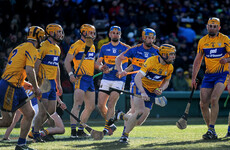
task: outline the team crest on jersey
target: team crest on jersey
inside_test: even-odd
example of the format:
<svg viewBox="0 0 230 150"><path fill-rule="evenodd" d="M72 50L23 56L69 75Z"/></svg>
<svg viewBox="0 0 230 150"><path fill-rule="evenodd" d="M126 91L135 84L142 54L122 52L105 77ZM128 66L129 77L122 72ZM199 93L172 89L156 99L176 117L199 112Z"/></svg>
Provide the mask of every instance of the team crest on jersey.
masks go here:
<svg viewBox="0 0 230 150"><path fill-rule="evenodd" d="M221 43L218 43L219 48L221 45Z"/></svg>
<svg viewBox="0 0 230 150"><path fill-rule="evenodd" d="M159 70L159 74L162 74L162 71L164 70L160 69Z"/></svg>
<svg viewBox="0 0 230 150"><path fill-rule="evenodd" d="M213 48L215 44L215 42L211 42L212 46Z"/></svg>
<svg viewBox="0 0 230 150"><path fill-rule="evenodd" d="M148 52L144 52L145 57L148 57L149 53Z"/></svg>
<svg viewBox="0 0 230 150"><path fill-rule="evenodd" d="M167 71L166 70L165 75L167 75Z"/></svg>
<svg viewBox="0 0 230 150"><path fill-rule="evenodd" d="M116 50L118 49L112 48L113 53L116 53Z"/></svg>
<svg viewBox="0 0 230 150"><path fill-rule="evenodd" d="M152 71L157 72L157 69L153 68Z"/></svg>
<svg viewBox="0 0 230 150"><path fill-rule="evenodd" d="M54 52L52 51L54 50L50 50L50 53Z"/></svg>
<svg viewBox="0 0 230 150"><path fill-rule="evenodd" d="M118 50L119 54L123 51L121 49Z"/></svg>

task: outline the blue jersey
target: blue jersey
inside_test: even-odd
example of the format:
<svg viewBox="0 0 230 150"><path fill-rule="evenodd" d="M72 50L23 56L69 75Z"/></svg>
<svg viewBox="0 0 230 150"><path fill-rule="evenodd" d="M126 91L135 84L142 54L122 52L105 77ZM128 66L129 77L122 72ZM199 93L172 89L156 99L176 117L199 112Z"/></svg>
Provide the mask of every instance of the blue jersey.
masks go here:
<svg viewBox="0 0 230 150"><path fill-rule="evenodd" d="M131 47L121 42L116 46L113 46L111 42L109 42L109 43L102 46L99 56L100 59L103 59L105 64L110 68L114 68L115 66L115 61L116 57L129 48ZM105 74L103 75L103 79L107 80L118 81L124 81L126 80L126 76L125 76L120 79L116 77L117 70L113 70L109 72L111 73ZM122 61L122 67L125 68L127 67L128 63L128 59L126 59Z"/></svg>
<svg viewBox="0 0 230 150"><path fill-rule="evenodd" d="M143 46L143 44L139 44L137 45L132 47L125 52L124 56L128 58L131 58L132 59L133 71L137 71L140 70L146 59L152 56L158 55L157 50L158 52L158 47L154 45L155 46L153 46L149 49L145 49ZM136 74L132 74L132 82L134 82L134 78Z"/></svg>

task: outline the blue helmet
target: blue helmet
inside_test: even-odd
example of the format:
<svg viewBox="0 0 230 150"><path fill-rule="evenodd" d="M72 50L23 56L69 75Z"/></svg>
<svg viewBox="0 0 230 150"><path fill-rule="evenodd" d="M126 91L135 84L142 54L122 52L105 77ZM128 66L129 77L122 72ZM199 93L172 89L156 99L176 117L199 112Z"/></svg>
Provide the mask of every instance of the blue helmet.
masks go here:
<svg viewBox="0 0 230 150"><path fill-rule="evenodd" d="M142 32L142 37L144 40L146 36L152 36L150 35L155 36L156 36L156 34L155 30L154 30L150 28L145 28Z"/></svg>
<svg viewBox="0 0 230 150"><path fill-rule="evenodd" d="M111 26L110 31L112 31L117 30L121 32L121 28L118 26Z"/></svg>

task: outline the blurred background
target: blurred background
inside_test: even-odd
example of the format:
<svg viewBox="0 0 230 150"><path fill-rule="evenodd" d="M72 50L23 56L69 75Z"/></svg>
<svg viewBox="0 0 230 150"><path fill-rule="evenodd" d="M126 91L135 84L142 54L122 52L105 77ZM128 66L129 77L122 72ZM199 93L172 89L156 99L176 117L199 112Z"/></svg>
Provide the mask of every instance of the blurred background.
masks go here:
<svg viewBox="0 0 230 150"><path fill-rule="evenodd" d="M31 25L37 25L43 27L50 23L57 23L63 26L65 37L60 46L62 51L60 64L61 70L61 80L64 93L73 93L73 86L69 81L69 77L63 66L63 62L71 44L72 44L80 38L80 34L79 29L82 24L87 23L94 25L97 31L97 37L94 43L97 49L96 52L99 53L102 45L109 42L108 33L108 29L113 25L117 25L121 27L122 31L122 37L121 41L131 46L135 45L141 42L141 33L144 28L153 28L156 32L156 45L159 46L164 43L168 43L176 46L177 52L177 57L174 66L174 71L168 91L191 91L191 85L192 64L196 54L198 40L206 34L206 24L209 17L218 17L221 21L221 28L220 32L229 36L230 34L230 27L228 24L230 21L230 0L211 0L207 1L203 0L0 0L0 74L2 74L10 51L19 44L26 41L26 33ZM95 79L95 86L97 90L100 82L100 77ZM202 77L205 66L202 64L199 76ZM126 89L129 89L129 84L126 85ZM127 81L129 83L129 77Z"/></svg>

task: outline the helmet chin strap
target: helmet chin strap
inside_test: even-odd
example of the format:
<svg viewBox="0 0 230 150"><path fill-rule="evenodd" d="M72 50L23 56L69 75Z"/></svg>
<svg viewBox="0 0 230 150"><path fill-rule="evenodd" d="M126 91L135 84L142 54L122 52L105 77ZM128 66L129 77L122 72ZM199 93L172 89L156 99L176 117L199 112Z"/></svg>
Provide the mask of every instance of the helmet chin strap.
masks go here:
<svg viewBox="0 0 230 150"><path fill-rule="evenodd" d="M60 42L63 40L59 40L55 38L56 35L54 31L54 36L52 36L46 31L45 31L48 36L49 36L57 42L61 43Z"/></svg>
<svg viewBox="0 0 230 150"><path fill-rule="evenodd" d="M166 60L163 56L160 55L159 51L156 52L159 54L159 55L163 60L166 64L170 64L166 61L168 58L168 56Z"/></svg>

